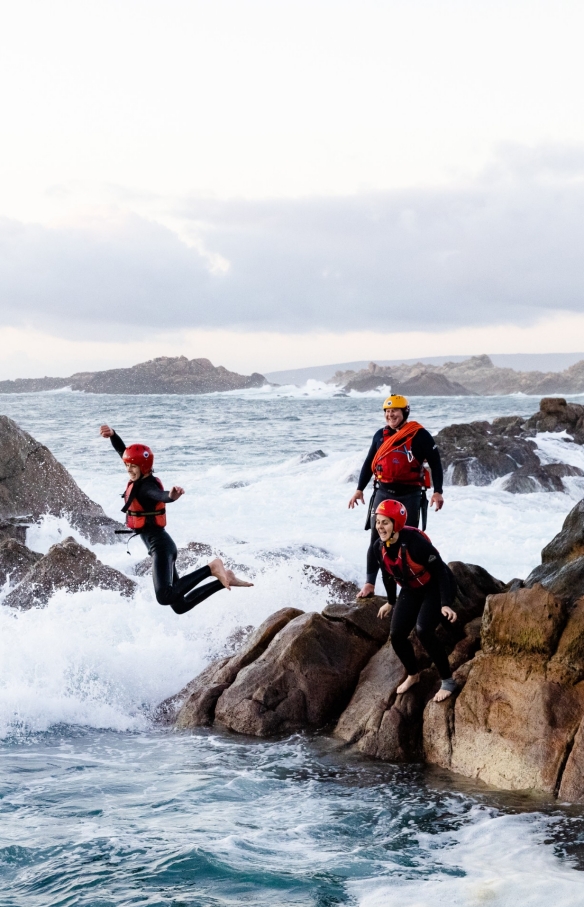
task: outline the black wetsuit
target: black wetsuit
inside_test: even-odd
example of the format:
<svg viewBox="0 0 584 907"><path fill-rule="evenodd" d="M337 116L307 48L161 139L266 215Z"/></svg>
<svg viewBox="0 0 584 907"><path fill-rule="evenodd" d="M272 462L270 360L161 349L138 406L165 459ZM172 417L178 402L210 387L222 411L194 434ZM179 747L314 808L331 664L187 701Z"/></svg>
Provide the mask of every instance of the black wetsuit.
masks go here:
<svg viewBox="0 0 584 907"><path fill-rule="evenodd" d="M417 531L406 527L399 534L399 540L388 548L388 554L392 560L396 558L401 547L405 545L407 551L415 562L425 567L432 577L427 584L418 588L411 588L404 584L396 601L396 578L386 570L381 555L383 542L379 539L375 544L375 554L382 571L382 576L389 602L393 607L391 618L390 636L393 647L409 675L418 673L417 662L409 636L414 626L420 642L434 663L443 681L451 678L451 671L445 649L435 633L437 625L446 620L441 613L442 607L451 605L456 593L456 583L453 575L432 544Z"/></svg>
<svg viewBox="0 0 584 907"><path fill-rule="evenodd" d="M168 605L178 614L185 613L210 596L224 588L218 579L199 588L195 589L202 581L212 575L208 565L179 578L176 568L177 547L166 529L156 526L153 516L145 516L146 526L137 532L144 543L152 560L152 571L154 587L157 600L161 605ZM132 491L132 500L137 501L146 512L152 512L157 502L171 503L169 492L161 489L152 475L137 480ZM115 432L110 439L115 450L122 457L127 446Z"/></svg>
<svg viewBox="0 0 584 907"><path fill-rule="evenodd" d="M422 488L402 483L380 483L377 487L373 504L373 514L382 501L388 499L396 499L405 506L408 514L407 525L417 527L419 523L420 511L422 499ZM441 494L443 486L443 471L439 451L431 434L422 427L413 437L411 446L412 454L420 464L426 461L430 468L434 491ZM386 427L378 430L373 437L372 443L361 470L357 488L363 492L372 477L372 463L377 451L385 439L403 427L403 423L396 430ZM379 537L375 525L375 520L372 514L371 536L370 544L367 554L367 563L366 582L375 585L378 569L377 559L373 547Z"/></svg>

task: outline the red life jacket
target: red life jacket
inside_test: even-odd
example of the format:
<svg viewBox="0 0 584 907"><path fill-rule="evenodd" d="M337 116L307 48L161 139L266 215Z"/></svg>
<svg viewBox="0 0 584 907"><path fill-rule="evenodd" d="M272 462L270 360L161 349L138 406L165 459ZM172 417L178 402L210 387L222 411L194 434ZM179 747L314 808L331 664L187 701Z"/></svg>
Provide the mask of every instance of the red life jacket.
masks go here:
<svg viewBox="0 0 584 907"><path fill-rule="evenodd" d="M372 469L377 481L388 484L403 484L421 487L429 487L429 478L428 471L414 456L412 452L412 443L415 436L422 426L415 422L409 422L393 434L387 433L373 460ZM384 429L384 434L388 431Z"/></svg>
<svg viewBox="0 0 584 907"><path fill-rule="evenodd" d="M416 588L424 586L433 578L426 566L419 564L412 558L407 549L407 544L404 540L400 545L395 559L391 558L387 547L382 542L381 551L383 565L385 569L401 587ZM431 544L430 538L424 532L413 527L407 527L408 531L418 532Z"/></svg>
<svg viewBox="0 0 584 907"><path fill-rule="evenodd" d="M129 529L138 532L145 528L147 521L146 517L155 519L149 521L149 525L164 528L166 525L166 511L164 502L156 502L153 511L146 511L135 497L132 497L134 482L128 482L124 495L125 505L128 509L124 509L126 513L126 524ZM161 489L163 490L163 486L161 482L157 477L153 477Z"/></svg>

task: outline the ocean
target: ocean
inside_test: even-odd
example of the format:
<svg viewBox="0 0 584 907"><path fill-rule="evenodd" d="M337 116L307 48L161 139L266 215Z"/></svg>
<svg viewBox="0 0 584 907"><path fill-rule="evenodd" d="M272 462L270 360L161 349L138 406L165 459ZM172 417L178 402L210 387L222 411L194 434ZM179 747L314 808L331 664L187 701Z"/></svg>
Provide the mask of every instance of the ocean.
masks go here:
<svg viewBox="0 0 584 907"><path fill-rule="evenodd" d="M87 494L118 518L126 475L109 442L99 438L99 425L107 421L126 442L148 442L156 454L155 470L166 486L183 484L187 494L169 507L169 530L180 546L192 541L207 543L253 575L255 587L218 593L181 618L156 603L149 576L138 579L140 589L131 601L104 590L55 595L47 607L21 613L0 606L0 904L4 907L167 907L229 907L243 904L378 907L518 907L572 907L584 901L584 810L532 795L501 793L427 766L391 766L352 756L327 737L303 734L268 742L213 730L180 733L152 726L151 708L192 679L213 658L226 652L238 628L255 626L280 607L322 610L327 592L308 583L303 565L318 564L351 581L362 582L367 539L364 508L346 509L372 434L382 423L382 392L338 398L335 389L312 380L302 388L284 387L202 396L106 396L66 392L0 396L0 410L49 447ZM566 493L511 495L498 487L446 487L443 511L429 514L428 533L446 559L479 563L502 580L526 576L584 489L584 479L571 478ZM539 398L518 396L413 399L413 415L434 433L447 424L536 411ZM88 544L64 519L49 517L29 529L27 543L41 553L69 534ZM90 546L102 561L131 574L146 552L140 540L128 544ZM584 450L556 436L539 436L539 454L584 467Z"/></svg>

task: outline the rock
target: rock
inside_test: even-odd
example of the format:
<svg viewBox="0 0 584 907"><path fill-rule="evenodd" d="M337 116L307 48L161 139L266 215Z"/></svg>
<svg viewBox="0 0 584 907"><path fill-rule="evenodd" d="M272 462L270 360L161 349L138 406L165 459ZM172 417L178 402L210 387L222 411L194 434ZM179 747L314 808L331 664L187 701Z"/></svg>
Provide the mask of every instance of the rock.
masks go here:
<svg viewBox="0 0 584 907"><path fill-rule="evenodd" d="M568 687L547 681L545 675L545 660L543 656L524 657L492 655L480 655L475 658L467 681L454 706L454 731L450 739L451 756L449 766L452 770L504 789L533 790L554 793L565 760L567 748L579 725L584 707L584 684ZM427 751L437 752L439 748L428 746Z"/></svg>
<svg viewBox="0 0 584 907"><path fill-rule="evenodd" d="M344 603L356 601L356 596L359 590L358 586L351 582L343 580L324 568L311 565L304 565L303 572L310 582L319 587L326 587L329 591L329 602L342 602Z"/></svg>
<svg viewBox="0 0 584 907"><path fill-rule="evenodd" d="M114 531L120 524L106 516L102 508L88 497L79 487L65 468L59 463L48 449L6 416L0 416L0 517L3 521L26 518L36 520L46 514L67 516L72 524L92 542L112 542L117 540Z"/></svg>
<svg viewBox="0 0 584 907"><path fill-rule="evenodd" d="M27 529L30 525L30 521L17 518L0 520L0 543L10 539L16 540L24 546L26 543L26 537Z"/></svg>
<svg viewBox="0 0 584 907"><path fill-rule="evenodd" d="M242 648L233 656L215 660L182 691L161 704L156 711L156 719L165 723L175 723L178 728L191 728L213 724L216 702L221 694L235 679L240 670L253 662L263 653L274 638L286 624L303 613L298 609L284 608L270 616L246 639Z"/></svg>
<svg viewBox="0 0 584 907"><path fill-rule="evenodd" d="M319 449L312 452L305 454L301 455L300 460L301 464L312 462L324 458L328 456L326 453Z"/></svg>
<svg viewBox="0 0 584 907"><path fill-rule="evenodd" d="M566 518L561 530L542 551L542 564L533 570L525 581L525 585L529 587L539 583L556 596L569 604L584 595L584 499L575 505Z"/></svg>
<svg viewBox="0 0 584 907"><path fill-rule="evenodd" d="M484 652L505 655L540 655L547 659L554 651L566 620L566 610L564 604L540 584L536 584L531 587L488 597L482 621L482 647Z"/></svg>
<svg viewBox="0 0 584 907"><path fill-rule="evenodd" d="M557 491L562 492L566 490L561 478L584 475L584 470L564 463L553 463L539 466L535 468L524 466L512 473L502 484L503 490L513 493L528 493L546 491Z"/></svg>
<svg viewBox="0 0 584 907"><path fill-rule="evenodd" d="M39 561L43 555L32 551L27 547L14 539L10 538L0 543L0 584L4 584L8 579L12 585L19 582L32 566Z"/></svg>
<svg viewBox="0 0 584 907"><path fill-rule="evenodd" d="M414 396L467 396L473 394L462 385L439 373L432 367L428 368L420 363L404 372L403 367L383 367L370 362L369 367L358 372L337 373L332 380L338 382L346 382L344 388L345 392L353 390L360 392L366 392L377 389L386 385L391 387L393 393L398 393Z"/></svg>
<svg viewBox="0 0 584 907"><path fill-rule="evenodd" d="M262 374L254 373L250 376L244 376L229 371L221 366L215 368L208 359L198 359L188 360L185 356L175 357L159 357L129 368L113 369L99 372L77 373L68 378L21 379L0 382L0 393L13 393L34 392L66 387L79 391L110 394L197 394L260 387L268 383Z"/></svg>
<svg viewBox="0 0 584 907"><path fill-rule="evenodd" d="M61 543L52 546L46 555L40 558L26 573L17 587L8 594L4 600L4 605L24 610L47 603L54 592L59 589L69 592L83 591L97 587L121 592L124 596L131 596L136 588L135 582L115 569L101 563L93 553L69 537Z"/></svg>
<svg viewBox="0 0 584 907"><path fill-rule="evenodd" d="M330 620L320 614L310 613L295 618L281 631L261 657L239 673L235 681L221 694L216 707L215 720L236 732L258 736L269 736L304 729L322 727L338 716L348 702L361 671L378 647L374 640L353 630L345 620Z"/></svg>
<svg viewBox="0 0 584 907"><path fill-rule="evenodd" d="M468 424L455 424L442 429L436 436L436 442L440 450L447 483L455 485L486 485L498 478L503 478L502 489L512 493L531 493L541 491L566 491L562 479L569 476L583 476L584 470L564 463L542 464L536 452L536 445L532 438L547 419L545 430L563 431L568 423L566 416L550 422L549 415L541 410L528 420L513 416L496 419L492 423L479 421ZM539 406L546 406L545 398Z"/></svg>
<svg viewBox="0 0 584 907"><path fill-rule="evenodd" d="M497 478L501 478L524 466L529 471L536 471L540 469L540 462L535 451L537 445L529 438L510 438L504 433L508 426L499 426L500 431L495 431L489 422L474 422L469 424L454 424L443 429L434 437L439 448L445 472L446 481L453 485L487 485Z"/></svg>
<svg viewBox="0 0 584 907"><path fill-rule="evenodd" d="M566 432L573 437L576 443L584 444L584 405L569 403L563 397L545 397L540 402L539 411L527 421L526 426L540 432Z"/></svg>

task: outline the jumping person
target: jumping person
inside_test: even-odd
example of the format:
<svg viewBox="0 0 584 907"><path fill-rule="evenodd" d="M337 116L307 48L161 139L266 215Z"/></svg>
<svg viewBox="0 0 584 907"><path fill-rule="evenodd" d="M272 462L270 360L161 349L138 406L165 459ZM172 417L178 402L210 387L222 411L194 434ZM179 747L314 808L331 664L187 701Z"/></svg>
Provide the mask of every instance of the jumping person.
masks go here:
<svg viewBox="0 0 584 907"><path fill-rule="evenodd" d="M220 558L214 559L206 566L179 578L176 568L177 548L172 538L166 531L166 504L177 500L185 493L181 486L173 486L170 491L164 491L161 481L152 474L154 456L150 448L141 444L132 444L128 448L112 428L103 424L100 429L101 436L110 439L114 448L125 463L129 478L125 493L122 511L126 516L126 526L141 537L152 559L154 587L157 601L162 605L169 605L176 614L184 614L214 593L235 586L249 587L253 584L237 578L231 570L227 569ZM213 581L196 589L201 582L211 576L216 577Z"/></svg>
<svg viewBox="0 0 584 907"><path fill-rule="evenodd" d="M441 702L458 689L452 676L446 651L435 633L437 625L444 619L454 623L458 617L451 607L456 589L456 583L451 572L425 534L406 525L407 514L405 506L396 500L384 500L376 509L376 524L379 537L374 547L389 601L379 609L378 617L383 619L392 611L390 636L393 647L407 673L407 677L397 688L397 693L402 694L419 681L418 665L409 636L414 626L419 640L437 668L442 682L433 700ZM402 587L396 602L396 583Z"/></svg>
<svg viewBox="0 0 584 907"><path fill-rule="evenodd" d="M393 393L383 403L386 427L379 429L374 435L370 449L361 469L357 489L348 503L350 510L360 502L365 504L363 492L373 475L375 480L371 512L375 510L384 499L399 500L407 510L407 526L418 527L422 502L427 506L425 492L430 477L424 463L428 464L434 490L429 504L439 511L443 506L444 501L442 493L443 472L439 452L431 435L419 422L409 421L410 407L406 397ZM367 556L366 581L357 597L368 597L374 593L378 567L373 547L378 538L375 521L371 520L371 538Z"/></svg>

